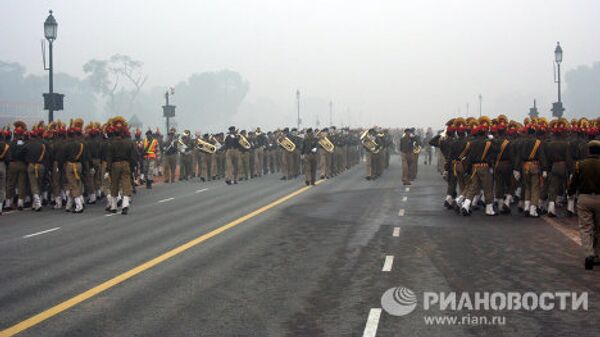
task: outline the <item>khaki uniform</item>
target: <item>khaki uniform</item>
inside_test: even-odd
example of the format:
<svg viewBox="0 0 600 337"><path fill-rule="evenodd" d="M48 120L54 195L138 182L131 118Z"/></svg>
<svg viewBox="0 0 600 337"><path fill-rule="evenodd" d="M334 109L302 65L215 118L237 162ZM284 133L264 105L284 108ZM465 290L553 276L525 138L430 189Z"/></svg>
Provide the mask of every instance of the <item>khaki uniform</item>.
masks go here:
<svg viewBox="0 0 600 337"><path fill-rule="evenodd" d="M577 209L582 247L586 256L600 256L600 173L600 155L590 155L582 161L577 162L573 175L572 183L569 189L569 195L579 194L577 205Z"/></svg>

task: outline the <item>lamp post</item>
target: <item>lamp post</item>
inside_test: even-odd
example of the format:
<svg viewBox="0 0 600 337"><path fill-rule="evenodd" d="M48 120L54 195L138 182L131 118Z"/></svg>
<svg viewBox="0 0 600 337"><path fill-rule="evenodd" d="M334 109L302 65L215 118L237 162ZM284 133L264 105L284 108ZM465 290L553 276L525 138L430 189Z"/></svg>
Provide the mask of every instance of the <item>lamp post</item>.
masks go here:
<svg viewBox="0 0 600 337"><path fill-rule="evenodd" d="M297 102L297 129L300 130L301 119L300 116L300 93L299 88L296 92Z"/></svg>
<svg viewBox="0 0 600 337"><path fill-rule="evenodd" d="M482 95L480 94L478 95L479 103L479 117L483 116L482 115Z"/></svg>
<svg viewBox="0 0 600 337"><path fill-rule="evenodd" d="M57 36L57 28L58 24L53 15L53 11L50 9L49 14L44 23L44 34L49 43L49 67L45 70L49 70L49 93L46 95L44 95L45 101L45 106L48 110L48 118L49 122L53 122L53 111L63 109L56 106L58 102L55 99L55 95L53 91L53 43Z"/></svg>
<svg viewBox="0 0 600 337"><path fill-rule="evenodd" d="M557 45L554 51L555 57L555 62L557 67L557 71L555 81L557 83L558 95L558 101L553 103L552 112L554 117L561 118L565 109L564 109L561 98L561 77L560 68L563 57L563 51L560 45L560 42L557 42Z"/></svg>
<svg viewBox="0 0 600 337"><path fill-rule="evenodd" d="M163 108L163 115L166 119L166 132L168 135L169 129L170 131L170 118L176 117L175 116L175 106L169 104L169 97L173 95L174 95L174 88L170 87L165 93L165 105L161 108Z"/></svg>

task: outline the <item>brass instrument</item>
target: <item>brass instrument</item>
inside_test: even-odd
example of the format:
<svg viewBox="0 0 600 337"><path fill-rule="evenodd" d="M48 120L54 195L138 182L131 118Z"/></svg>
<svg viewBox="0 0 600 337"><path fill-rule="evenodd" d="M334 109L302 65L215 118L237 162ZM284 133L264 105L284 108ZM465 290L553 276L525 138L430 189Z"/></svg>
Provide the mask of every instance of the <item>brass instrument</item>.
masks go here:
<svg viewBox="0 0 600 337"><path fill-rule="evenodd" d="M218 147L214 145L209 142L204 140L201 138L197 138L196 141L196 147L197 149L206 153L213 154L217 151Z"/></svg>
<svg viewBox="0 0 600 337"><path fill-rule="evenodd" d="M222 145L214 135L211 135L209 139L209 140L213 142L215 147L216 147L217 151L220 149L221 149Z"/></svg>
<svg viewBox="0 0 600 337"><path fill-rule="evenodd" d="M327 136L319 136L321 132L320 129L316 134L317 137L319 137L319 143L324 150L330 153L333 153L335 148L335 145L331 142Z"/></svg>
<svg viewBox="0 0 600 337"><path fill-rule="evenodd" d="M417 155L420 154L420 153L422 149L421 145L418 145L416 141L414 141L413 144L413 154Z"/></svg>
<svg viewBox="0 0 600 337"><path fill-rule="evenodd" d="M277 139L277 143L285 150L289 152L291 152L295 151L296 147L295 143L288 138L289 137L282 136L278 138Z"/></svg>
<svg viewBox="0 0 600 337"><path fill-rule="evenodd" d="M239 139L239 143L243 148L247 150L251 149L251 145L247 138L241 134L239 133L238 132Z"/></svg>
<svg viewBox="0 0 600 337"><path fill-rule="evenodd" d="M367 130L362 133L360 137L361 143L368 151L374 154L378 154L380 150L380 146L376 141L375 137L369 134L369 130Z"/></svg>

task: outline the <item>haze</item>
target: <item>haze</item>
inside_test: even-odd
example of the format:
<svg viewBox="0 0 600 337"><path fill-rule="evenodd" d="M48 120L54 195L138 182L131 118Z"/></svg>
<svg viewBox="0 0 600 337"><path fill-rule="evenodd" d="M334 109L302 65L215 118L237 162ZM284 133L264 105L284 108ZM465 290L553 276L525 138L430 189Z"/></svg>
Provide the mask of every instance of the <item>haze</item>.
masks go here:
<svg viewBox="0 0 600 337"><path fill-rule="evenodd" d="M322 124L329 124L328 101L333 100L334 125L440 126L454 114L466 115L467 103L471 114L479 114L478 93L483 95L483 114L504 113L515 119L523 119L535 97L542 115L548 116L551 103L556 100L556 86L553 81L553 51L557 41L561 42L564 52L563 68L565 73L580 66L590 66L600 59L600 1L336 1L160 1L152 0L36 1L2 0L3 19L0 23L0 60L21 63L29 73L43 75L40 45L43 34L42 25L51 7L59 24L55 53L55 70L84 78L83 66L89 59L105 59L115 54L125 54L144 63L144 73L149 77L144 89L167 88L187 79L192 73L211 72L227 69L237 72L249 83L249 90L234 118L225 122L273 127L295 125L296 89L301 91L304 125L314 125L318 114ZM565 95L566 116L596 114L600 111L571 111L569 95ZM160 121L160 105L152 113L152 120ZM194 109L177 104L177 92L173 98L181 112Z"/></svg>

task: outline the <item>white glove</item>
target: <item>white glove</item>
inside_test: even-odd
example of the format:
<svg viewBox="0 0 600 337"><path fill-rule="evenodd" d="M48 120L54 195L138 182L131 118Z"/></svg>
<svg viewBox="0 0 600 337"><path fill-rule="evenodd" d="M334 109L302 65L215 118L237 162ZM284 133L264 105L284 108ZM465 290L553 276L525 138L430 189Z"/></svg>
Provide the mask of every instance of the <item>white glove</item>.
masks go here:
<svg viewBox="0 0 600 337"><path fill-rule="evenodd" d="M494 171L494 169L493 168L489 168L489 173L493 175Z"/></svg>
<svg viewBox="0 0 600 337"><path fill-rule="evenodd" d="M486 137L489 137L487 138L491 140L494 139L494 136L491 134L490 134Z"/></svg>
<svg viewBox="0 0 600 337"><path fill-rule="evenodd" d="M312 153L316 153L317 152L317 148L312 148L311 151Z"/></svg>
<svg viewBox="0 0 600 337"><path fill-rule="evenodd" d="M543 171L542 174L542 176L544 179L547 178L547 171Z"/></svg>
<svg viewBox="0 0 600 337"><path fill-rule="evenodd" d="M104 175L104 179L108 179L109 178L109 174L107 171Z"/></svg>
<svg viewBox="0 0 600 337"><path fill-rule="evenodd" d="M518 179L519 181L521 174L520 176L520 172L516 170L513 170L513 175L517 181Z"/></svg>
<svg viewBox="0 0 600 337"><path fill-rule="evenodd" d="M95 172L95 168L91 168L90 170L90 174L93 175L95 175L96 171Z"/></svg>
<svg viewBox="0 0 600 337"><path fill-rule="evenodd" d="M301 156L301 160L303 160L305 156L303 153Z"/></svg>

